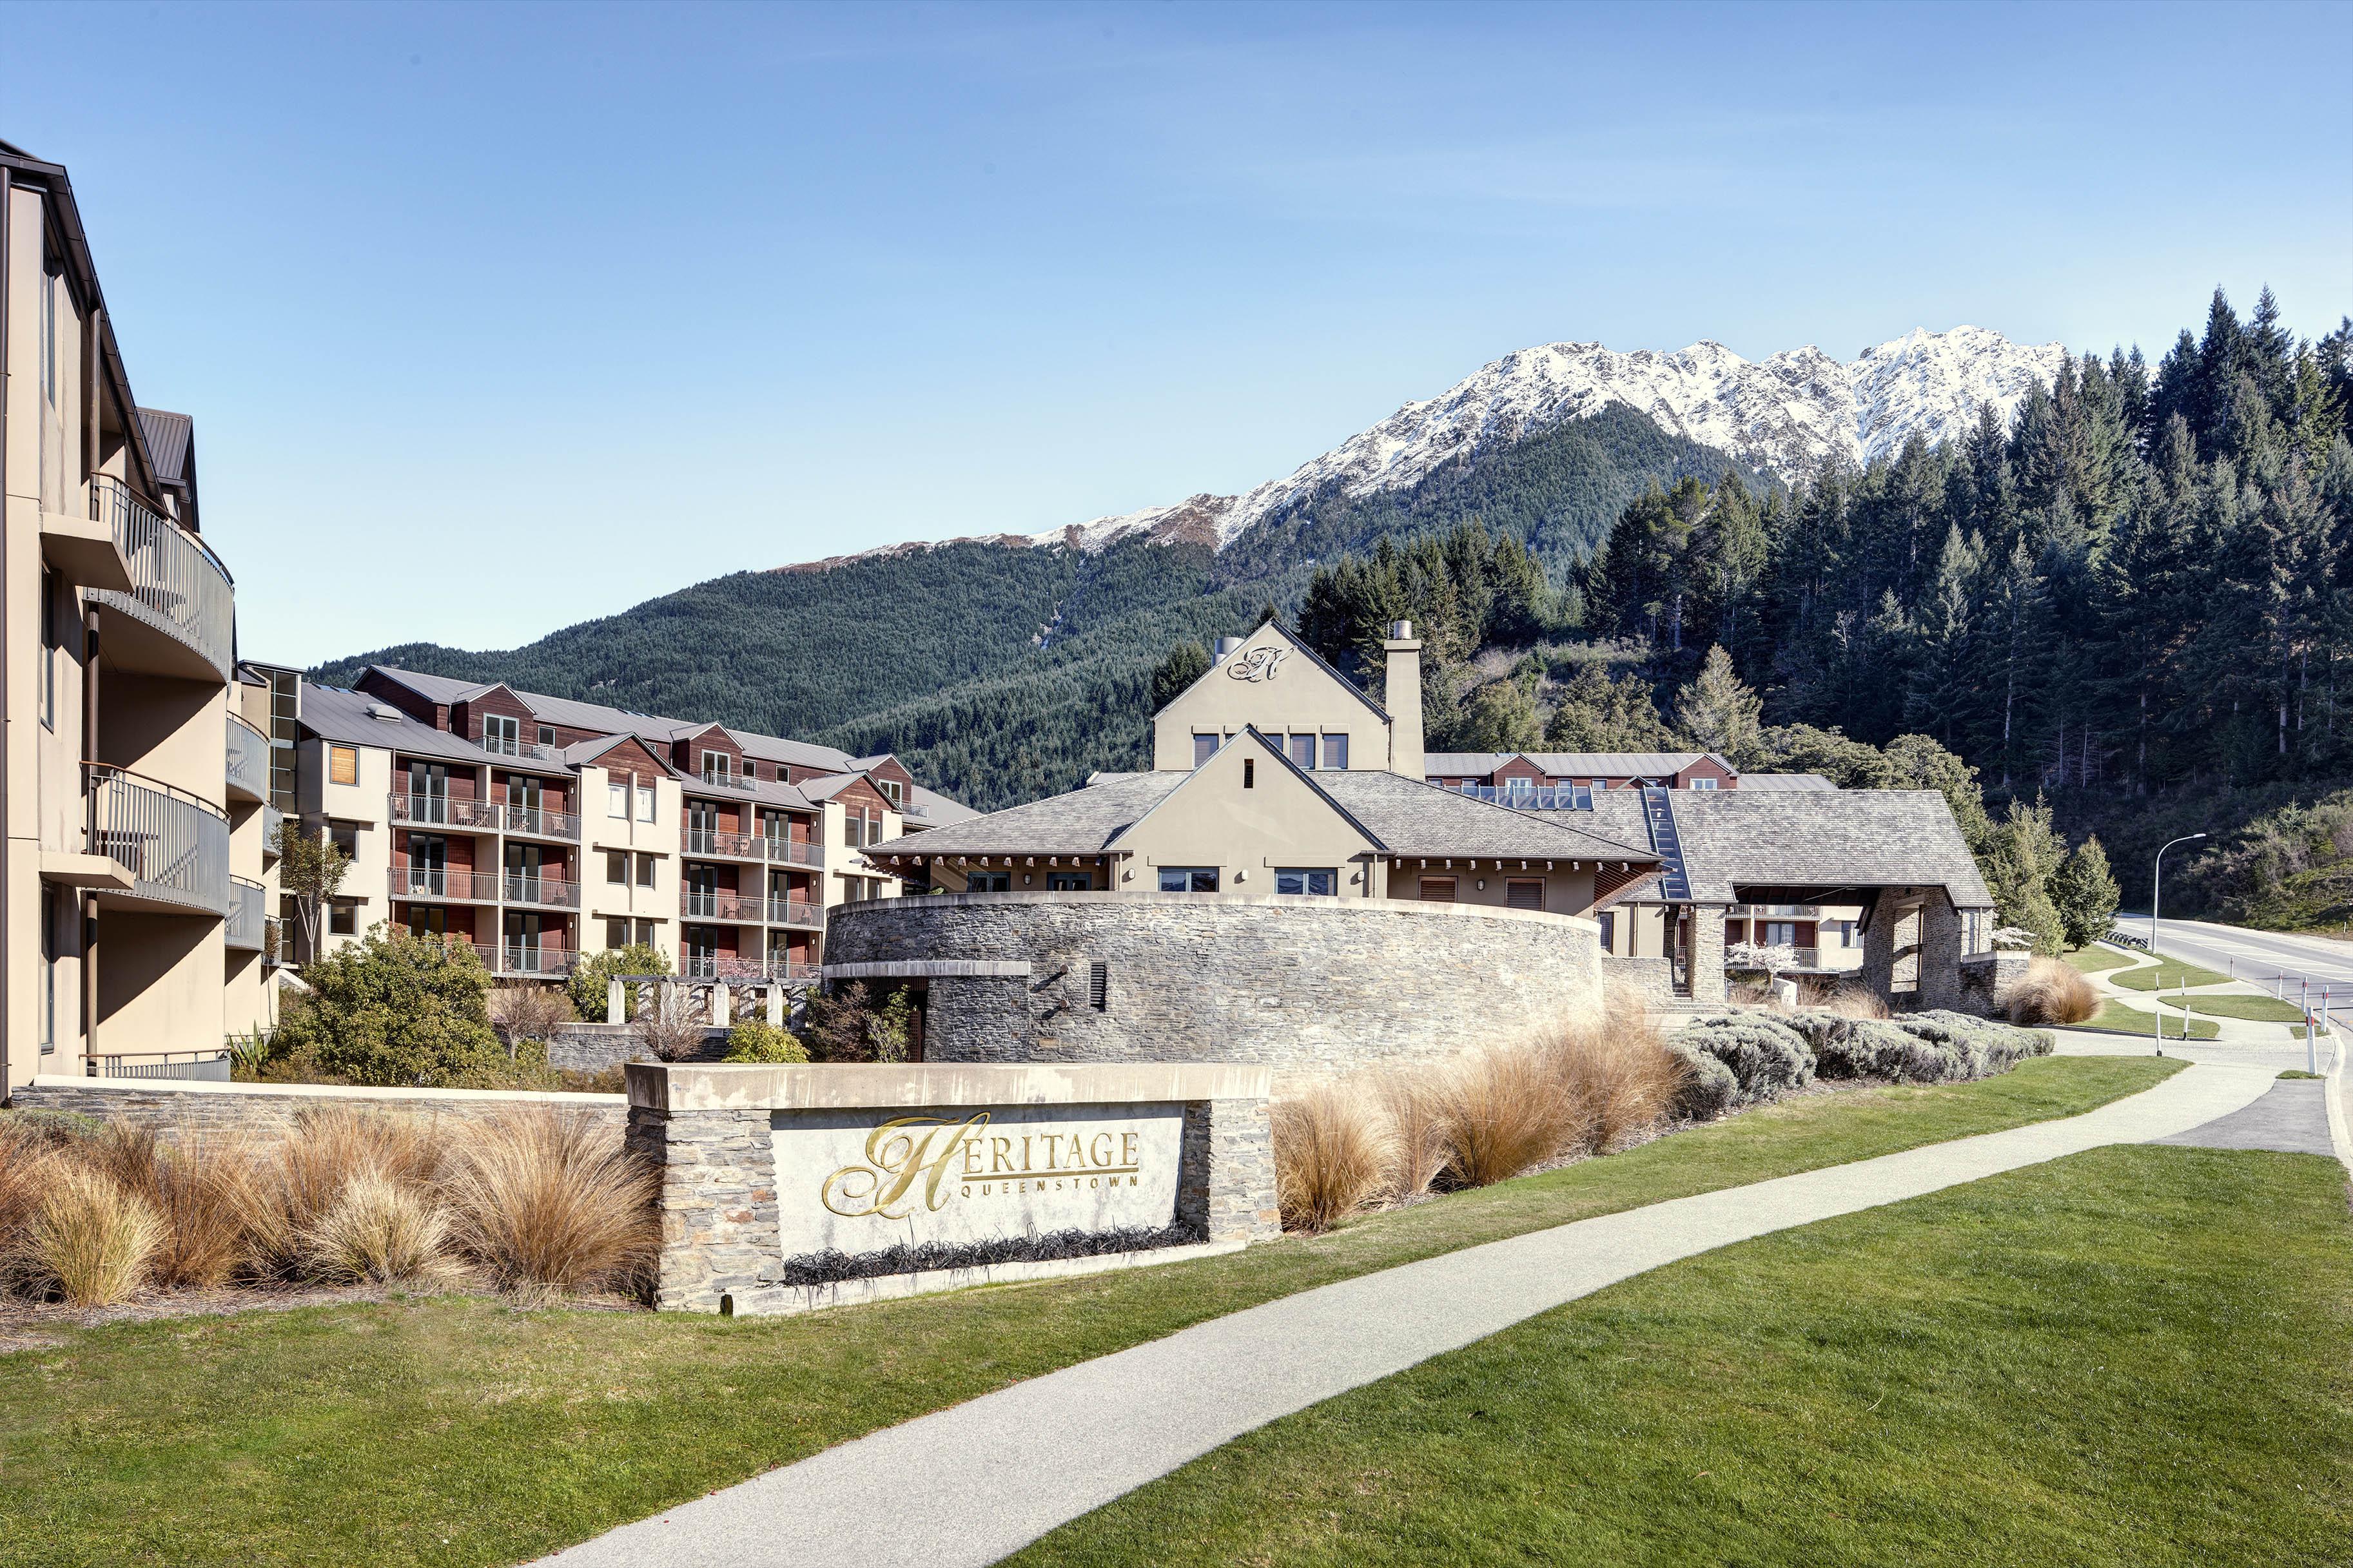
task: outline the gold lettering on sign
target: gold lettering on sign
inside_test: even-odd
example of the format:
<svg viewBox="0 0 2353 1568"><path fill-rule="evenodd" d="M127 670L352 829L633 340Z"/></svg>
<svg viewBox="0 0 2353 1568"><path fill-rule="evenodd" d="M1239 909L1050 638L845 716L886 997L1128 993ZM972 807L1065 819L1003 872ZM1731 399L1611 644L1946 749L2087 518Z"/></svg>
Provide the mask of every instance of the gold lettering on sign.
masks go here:
<svg viewBox="0 0 2353 1568"><path fill-rule="evenodd" d="M894 1119L874 1127L865 1142L866 1164L843 1166L828 1177L819 1193L826 1208L846 1217L905 1218L916 1199L912 1189L922 1179L921 1201L933 1212L943 1206L952 1194L942 1184L954 1179L949 1169L964 1148L990 1122L989 1112L980 1110L960 1123L923 1116Z"/></svg>

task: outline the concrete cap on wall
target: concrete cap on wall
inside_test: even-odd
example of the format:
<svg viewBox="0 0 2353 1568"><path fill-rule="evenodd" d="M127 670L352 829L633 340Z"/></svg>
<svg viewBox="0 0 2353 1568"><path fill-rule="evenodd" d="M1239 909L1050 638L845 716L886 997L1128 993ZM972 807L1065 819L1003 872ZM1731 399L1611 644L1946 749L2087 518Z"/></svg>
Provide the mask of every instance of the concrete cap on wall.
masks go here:
<svg viewBox="0 0 2353 1568"><path fill-rule="evenodd" d="M1242 1062L1117 1064L841 1064L810 1065L628 1063L625 1068L631 1106L670 1112L713 1110L799 1110L905 1109L1069 1104L1161 1104L1229 1100L1264 1100L1271 1092L1271 1068Z"/></svg>

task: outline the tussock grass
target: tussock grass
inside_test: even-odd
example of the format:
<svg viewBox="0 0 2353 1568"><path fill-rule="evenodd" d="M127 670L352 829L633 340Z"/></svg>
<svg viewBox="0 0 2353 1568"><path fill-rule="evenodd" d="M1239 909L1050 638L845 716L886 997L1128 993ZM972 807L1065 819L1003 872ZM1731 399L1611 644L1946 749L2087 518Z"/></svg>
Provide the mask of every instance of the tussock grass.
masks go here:
<svg viewBox="0 0 2353 1568"><path fill-rule="evenodd" d="M37 1288L53 1289L74 1307L111 1306L131 1297L145 1283L150 1260L164 1242L168 1228L152 1205L101 1169L77 1162L50 1161L50 1183L33 1208L21 1245L26 1271Z"/></svg>
<svg viewBox="0 0 2353 1568"><path fill-rule="evenodd" d="M1377 1092L1358 1086L1318 1081L1272 1105L1271 1113L1278 1203L1285 1228L1318 1234L1352 1216L1398 1182L1398 1131Z"/></svg>
<svg viewBox="0 0 2353 1568"><path fill-rule="evenodd" d="M86 1160L144 1200L164 1222L164 1234L150 1263L151 1283L163 1288L212 1288L226 1283L244 1267L251 1250L246 1215L253 1205L252 1189L256 1177L250 1146L245 1139L193 1135L177 1147L164 1143L151 1127L111 1122L84 1146Z"/></svg>
<svg viewBox="0 0 2353 1568"><path fill-rule="evenodd" d="M305 1273L312 1279L337 1283L423 1284L444 1281L457 1273L457 1265L445 1250L450 1225L445 1209L427 1194L399 1184L380 1170L362 1169L348 1177L337 1197L305 1234Z"/></svg>
<svg viewBox="0 0 2353 1568"><path fill-rule="evenodd" d="M1390 1123L1393 1137L1391 1173L1386 1196L1393 1203L1407 1203L1426 1194L1449 1163L1442 1086L1428 1069L1389 1068L1372 1077L1373 1090Z"/></svg>
<svg viewBox="0 0 2353 1568"><path fill-rule="evenodd" d="M2031 960L2025 975L2013 987L2004 1005L2009 1017L2015 1024L2039 1026L2073 1025L2088 1021L2101 1011L2102 995L2084 973L2061 960L2039 955Z"/></svg>
<svg viewBox="0 0 2353 1568"><path fill-rule="evenodd" d="M1670 1111L1683 1080L1686 1067L1666 1046L1662 1031L1631 993L1613 988L1597 1017L1567 1027L1540 1042L1539 1048L1567 1100L1563 1130L1578 1152L1600 1153L1616 1147L1628 1136L1651 1127Z"/></svg>
<svg viewBox="0 0 2353 1568"><path fill-rule="evenodd" d="M533 1300L597 1284L625 1285L640 1276L659 1248L653 1171L586 1116L536 1108L510 1111L480 1124L457 1146L455 1162L441 1187L455 1215L456 1244L503 1289Z"/></svg>
<svg viewBox="0 0 2353 1568"><path fill-rule="evenodd" d="M429 1189L441 1173L447 1141L439 1126L412 1118L376 1113L348 1107L331 1107L305 1115L263 1163L256 1179L245 1186L242 1216L249 1233L251 1263L257 1272L276 1278L304 1279L314 1257L313 1237L353 1178L367 1173L412 1189Z"/></svg>
<svg viewBox="0 0 2353 1568"><path fill-rule="evenodd" d="M1569 1097L1552 1054L1541 1045L1507 1045L1484 1047L1459 1059L1442 1078L1444 1126L1449 1155L1446 1173L1461 1186L1481 1186L1510 1178L1556 1155L1582 1131L1581 1110Z"/></svg>

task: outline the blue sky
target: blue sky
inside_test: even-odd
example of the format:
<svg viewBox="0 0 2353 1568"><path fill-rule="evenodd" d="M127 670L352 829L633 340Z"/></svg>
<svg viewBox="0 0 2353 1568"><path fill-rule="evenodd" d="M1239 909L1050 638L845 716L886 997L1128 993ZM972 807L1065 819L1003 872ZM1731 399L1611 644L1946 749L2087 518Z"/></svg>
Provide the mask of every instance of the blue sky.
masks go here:
<svg viewBox="0 0 2353 1568"><path fill-rule="evenodd" d="M415 638L499 647L704 578L914 538L1046 528L1269 479L1513 348L1568 338L1665 349L1712 337L1753 358L1811 342L1841 357L1914 328L1973 323L2080 349L2137 342L2155 357L2220 281L2245 307L2268 280L2300 332L2327 331L2353 303L2353 6L1256 7L1162 4L1140 7L7 6L0 136L69 166L138 395L197 416L208 532L237 573L245 652L300 663Z"/></svg>

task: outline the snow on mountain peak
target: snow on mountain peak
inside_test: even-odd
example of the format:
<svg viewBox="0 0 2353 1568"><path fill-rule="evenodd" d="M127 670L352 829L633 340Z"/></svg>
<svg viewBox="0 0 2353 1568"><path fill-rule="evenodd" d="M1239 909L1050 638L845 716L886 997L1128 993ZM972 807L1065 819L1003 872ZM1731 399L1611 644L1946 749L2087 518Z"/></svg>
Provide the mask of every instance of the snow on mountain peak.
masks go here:
<svg viewBox="0 0 2353 1568"><path fill-rule="evenodd" d="M1176 506L1148 509L1030 536L1033 543L1095 550L1127 535L1225 545L1250 526L1299 500L1332 488L1354 499L1411 486L1451 461L1469 459L1619 403L1645 415L1667 431L1720 449L1792 481L1834 458L1859 465L1895 452L1915 430L1932 444L1963 436L1989 404L2006 425L2033 382L2050 384L2068 354L2062 344L2019 345L1987 329L1961 325L1941 333L1918 329L1841 363L1810 344L1753 363L1717 342L1703 341L1678 351L1614 351L1599 342L1554 342L1510 353L1434 398L1413 404L1287 475L1236 498L1197 495Z"/></svg>

